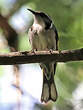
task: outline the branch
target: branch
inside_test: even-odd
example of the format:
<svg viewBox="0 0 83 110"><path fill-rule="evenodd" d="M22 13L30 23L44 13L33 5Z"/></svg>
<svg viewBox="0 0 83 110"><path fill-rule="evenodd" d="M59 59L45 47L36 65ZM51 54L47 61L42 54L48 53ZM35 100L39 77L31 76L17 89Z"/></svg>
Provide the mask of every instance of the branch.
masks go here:
<svg viewBox="0 0 83 110"><path fill-rule="evenodd" d="M23 52L13 52L6 54L1 53L0 56L0 65L7 65L22 64L33 63L48 62L53 61L58 62L62 62L77 61L83 61L83 48L75 50L65 50L60 52L58 51L53 51L52 53L48 51L36 51L35 53L33 52L25 52L27 51Z"/></svg>

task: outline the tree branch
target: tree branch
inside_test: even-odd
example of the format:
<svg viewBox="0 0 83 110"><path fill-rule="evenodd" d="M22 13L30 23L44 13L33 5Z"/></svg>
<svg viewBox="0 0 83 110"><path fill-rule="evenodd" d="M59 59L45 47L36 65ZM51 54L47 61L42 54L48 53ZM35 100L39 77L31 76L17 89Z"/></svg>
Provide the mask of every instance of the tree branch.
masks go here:
<svg viewBox="0 0 83 110"><path fill-rule="evenodd" d="M77 61L83 61L83 48L75 50L64 50L60 52L56 51L51 52L47 51L36 51L35 53L33 52L26 52L28 51L22 52L13 52L6 54L1 53L0 56L0 65L7 65L22 64L33 63L48 62L52 61L61 62Z"/></svg>

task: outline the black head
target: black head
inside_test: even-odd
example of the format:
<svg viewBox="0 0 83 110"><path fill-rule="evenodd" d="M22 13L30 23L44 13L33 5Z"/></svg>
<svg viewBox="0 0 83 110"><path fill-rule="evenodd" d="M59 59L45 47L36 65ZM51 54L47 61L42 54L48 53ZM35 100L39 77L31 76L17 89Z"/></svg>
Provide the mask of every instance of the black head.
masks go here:
<svg viewBox="0 0 83 110"><path fill-rule="evenodd" d="M48 15L42 12L39 13L39 14L44 21L46 26L45 29L49 29L51 25L52 21Z"/></svg>
<svg viewBox="0 0 83 110"><path fill-rule="evenodd" d="M51 25L52 21L50 17L46 14L42 12L36 11L31 10L33 9L27 9L31 12L33 13L31 14L35 14L33 15L38 16L42 18L45 23L45 29L49 29Z"/></svg>

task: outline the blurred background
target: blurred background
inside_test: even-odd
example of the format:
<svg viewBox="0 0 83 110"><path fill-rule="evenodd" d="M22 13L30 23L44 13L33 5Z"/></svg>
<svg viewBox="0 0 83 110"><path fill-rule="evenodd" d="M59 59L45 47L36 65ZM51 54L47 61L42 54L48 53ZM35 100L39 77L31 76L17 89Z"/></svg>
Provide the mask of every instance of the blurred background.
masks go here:
<svg viewBox="0 0 83 110"><path fill-rule="evenodd" d="M83 62L71 62L67 63L58 63L55 77L55 81L58 93L58 100L55 102L50 102L46 104L42 104L40 100L41 96L42 82L42 72L38 64L13 65L12 66L8 65L7 66L1 65L0 68L0 110L83 110ZM32 8L33 10L42 11L48 14L52 19L58 31L59 37L59 50L74 49L82 48L83 46L83 0L0 0L0 52L9 53L7 52L20 51L27 51L31 50L31 47L29 43L28 36L28 30L30 26L31 26L33 22L33 18L32 13L28 12L27 8Z"/></svg>

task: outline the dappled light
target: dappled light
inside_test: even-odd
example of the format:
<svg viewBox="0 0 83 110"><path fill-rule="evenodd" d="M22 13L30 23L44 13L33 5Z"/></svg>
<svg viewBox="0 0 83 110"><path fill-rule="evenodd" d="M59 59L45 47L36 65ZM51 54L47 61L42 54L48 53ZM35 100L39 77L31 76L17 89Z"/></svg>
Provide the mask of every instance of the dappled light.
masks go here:
<svg viewBox="0 0 83 110"><path fill-rule="evenodd" d="M3 66L5 65L0 65L0 110L83 110L83 62L78 61L80 62L76 62L58 63L57 66L56 71L54 79L55 81L58 94L58 98L56 102L49 101L47 104L41 102L41 96L42 90L43 76L42 71L38 63L31 64L15 65L10 66L12 65ZM43 0L45 1L37 0L0 0L0 53L6 53L20 51L29 51L32 49L30 44L28 35L28 31L33 22L33 15L26 9L30 8L37 11L41 11L44 12L50 16L54 23L58 32L59 38L59 49L60 51L65 50L78 49L83 48L83 0Z"/></svg>

